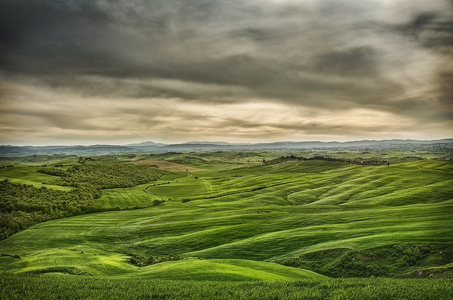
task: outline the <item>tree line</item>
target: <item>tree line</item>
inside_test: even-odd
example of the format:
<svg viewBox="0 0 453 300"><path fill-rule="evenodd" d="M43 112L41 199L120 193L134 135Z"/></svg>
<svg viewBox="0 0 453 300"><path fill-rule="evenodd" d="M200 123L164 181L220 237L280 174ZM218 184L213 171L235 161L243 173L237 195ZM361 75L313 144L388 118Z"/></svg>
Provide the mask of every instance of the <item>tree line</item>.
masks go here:
<svg viewBox="0 0 453 300"><path fill-rule="evenodd" d="M94 200L100 196L100 191L88 185L68 192L56 190L44 187L39 188L29 185L17 183L13 183L6 179L0 182L0 240L6 238L14 233L24 229L35 224L49 220L82 214L103 211L102 207Z"/></svg>
<svg viewBox="0 0 453 300"><path fill-rule="evenodd" d="M267 160L263 159L263 165L272 165L281 163L289 161L295 161L314 160L333 161L338 162L342 162L355 164L368 165L377 165L388 164L388 160L376 159L370 159L356 158L352 159L332 157L328 156L316 155L312 157L304 157L292 155L282 156L271 160Z"/></svg>

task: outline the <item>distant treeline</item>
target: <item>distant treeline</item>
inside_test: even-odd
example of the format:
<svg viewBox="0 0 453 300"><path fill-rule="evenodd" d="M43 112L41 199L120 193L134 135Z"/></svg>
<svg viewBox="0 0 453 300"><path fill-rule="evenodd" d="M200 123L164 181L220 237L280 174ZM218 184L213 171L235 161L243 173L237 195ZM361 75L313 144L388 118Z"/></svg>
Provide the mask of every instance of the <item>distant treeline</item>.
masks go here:
<svg viewBox="0 0 453 300"><path fill-rule="evenodd" d="M103 210L95 200L100 195L100 191L93 187L88 185L73 190L68 192L56 190L44 187L36 188L31 185L13 183L8 180L4 180L0 182L0 240L6 238L14 233L24 229L32 225L49 220L94 212L98 212Z"/></svg>
<svg viewBox="0 0 453 300"><path fill-rule="evenodd" d="M333 161L364 165L377 165L388 164L390 161L383 159L371 159L357 158L351 159L334 157L326 156L316 155L312 157L304 157L292 155L282 156L271 160L263 160L264 165L270 165L277 164L289 161L293 161L316 160ZM419 160L423 158L418 157L407 157L399 160L405 161L414 160Z"/></svg>
<svg viewBox="0 0 453 300"><path fill-rule="evenodd" d="M147 166L123 165L117 164L113 165L89 165L75 166L68 169L53 167L41 169L37 172L58 176L54 183L60 185L76 187L70 192L51 189L45 187L37 188L31 185L13 183L8 180L0 181L0 240L9 236L32 225L49 220L105 210L95 200L102 195L101 189L129 187L157 180L162 174L154 168Z"/></svg>
<svg viewBox="0 0 453 300"><path fill-rule="evenodd" d="M75 166L68 169L52 167L39 169L38 172L60 177L60 178L56 180L56 184L66 186L80 187L81 186L90 185L99 189L116 188L130 187L156 180L163 174L151 166L139 166L127 164L117 164L109 165L85 165Z"/></svg>
<svg viewBox="0 0 453 300"><path fill-rule="evenodd" d="M335 158L333 157L316 155L311 158L308 158L308 160L318 160L333 161L350 163L354 164L369 165L377 165L388 164L388 160L378 159L370 159L356 158L352 159L340 158Z"/></svg>

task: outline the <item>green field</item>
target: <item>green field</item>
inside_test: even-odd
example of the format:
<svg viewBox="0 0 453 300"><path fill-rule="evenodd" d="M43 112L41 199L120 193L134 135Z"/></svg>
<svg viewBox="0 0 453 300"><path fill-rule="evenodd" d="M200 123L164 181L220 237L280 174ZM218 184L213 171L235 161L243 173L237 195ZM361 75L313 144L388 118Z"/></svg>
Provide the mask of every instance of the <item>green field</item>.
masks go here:
<svg viewBox="0 0 453 300"><path fill-rule="evenodd" d="M359 300L363 299L378 300L388 299L445 300L450 299L453 295L453 282L449 280L407 279L396 279L380 278L366 279L362 278L321 280L301 280L294 282L257 282L208 281L189 281L133 279L90 278L82 276L74 276L70 278L58 275L38 276L25 275L21 276L0 276L0 294L3 299L103 299L194 299L209 299L224 300L231 299L254 300L265 300L286 299L290 300L309 299L315 299L319 300L330 299L344 300L349 299Z"/></svg>
<svg viewBox="0 0 453 300"><path fill-rule="evenodd" d="M88 280L93 290L97 284L111 284L117 280L126 288L128 280L181 280L185 282L182 286L190 290L199 284L213 285L225 283L225 291L219 294L219 299L227 299L226 291L247 293L246 285L233 286L233 281L288 282L265 285L251 285L250 299L259 299L259 289L268 289L283 297L281 289L288 289L288 299L296 299L298 294L322 300L324 296L345 299L345 294L336 294L333 286L338 285L343 291L350 289L352 299L359 299L359 294L378 295L391 299L392 293L384 291L387 282L407 290L413 281L424 292L452 293L452 282L447 280L416 281L372 279L334 281L326 278L349 277L453 278L453 161L422 159L388 165L361 165L338 161L318 160L291 160L274 164L263 164L263 159L269 160L280 154L265 151L253 153L213 152L203 154L162 154L154 165L152 156L121 163L151 164L164 174L158 180L132 187L103 189L100 197L95 200L104 209L111 211L75 216L41 223L19 232L0 242L0 272L5 283L12 286L21 285L22 277L43 283L54 280L57 288L62 288L61 277L69 278L78 284ZM55 177L37 172L37 167L1 168L0 177L37 186ZM142 286L143 293L162 295L162 286L179 284L156 281L156 291ZM302 291L289 281L300 281L307 288ZM174 293L185 293L182 288ZM87 287L80 295L89 292ZM38 288L29 294L37 293Z"/></svg>
<svg viewBox="0 0 453 300"><path fill-rule="evenodd" d="M27 166L21 166L17 167L0 169L0 180L8 179L9 181L25 184L29 184L39 188L42 187L46 187L54 189L68 191L74 188L67 186L62 186L53 184L57 178L53 176L36 172L41 167Z"/></svg>

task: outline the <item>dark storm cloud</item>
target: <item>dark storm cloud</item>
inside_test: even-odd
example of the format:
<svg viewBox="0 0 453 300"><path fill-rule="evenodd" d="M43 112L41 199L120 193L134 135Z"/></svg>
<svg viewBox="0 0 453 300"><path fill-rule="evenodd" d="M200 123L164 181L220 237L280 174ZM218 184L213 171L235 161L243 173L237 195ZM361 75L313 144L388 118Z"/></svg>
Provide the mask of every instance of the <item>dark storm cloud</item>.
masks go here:
<svg viewBox="0 0 453 300"><path fill-rule="evenodd" d="M375 51L369 47L359 47L355 48L352 48L345 51L335 51L317 56L313 65L313 72L318 72L324 74L333 74L341 76L352 76L356 77L363 76L374 77L379 73L377 64Z"/></svg>
<svg viewBox="0 0 453 300"><path fill-rule="evenodd" d="M401 26L397 26L397 29L401 31L404 34L411 36L419 42L424 47L442 50L442 46L453 46L453 22L451 19L441 15L433 13L422 13L414 17L414 19L408 23Z"/></svg>
<svg viewBox="0 0 453 300"><path fill-rule="evenodd" d="M452 86L453 78L452 58L453 36L453 21L451 21L451 14L446 17L445 15L432 13L422 13L415 16L411 22L400 27L402 32L412 37L421 46L446 57L446 64L439 66L436 74L433 74L434 78L438 85L436 90L437 98L443 109L442 117L452 120L453 112L453 90Z"/></svg>
<svg viewBox="0 0 453 300"><path fill-rule="evenodd" d="M1 40L2 48L2 68L13 72L52 73L70 68L69 72L80 64L95 63L94 56L89 63L91 42L95 40L107 32L96 29L96 25L102 22L99 14L94 14L92 9L87 9L88 15L84 16L71 11L60 4L53 4L48 1L13 1L7 0L1 4L0 15L0 25L3 32Z"/></svg>
<svg viewBox="0 0 453 300"><path fill-rule="evenodd" d="M110 1L106 0L5 0L0 3L0 73L7 85L0 86L0 102L5 106L20 95L31 102L53 95L73 95L83 103L92 99L102 99L114 102L137 99L150 99L157 103L190 103L218 105L267 102L297 109L314 109L320 114L335 111L339 114L354 109L380 112L427 123L452 120L451 62L452 48L452 1L396 0L392 1L274 0L227 1L217 0L151 0ZM108 127L108 123L78 120L63 110L47 107L46 115L34 116L44 119L52 126L64 129L96 130ZM305 120L294 125L273 123L271 127L280 130L299 130L307 132L331 131L349 133L354 132L350 124L332 126ZM175 110L175 118L194 120L193 113ZM247 129L263 127L250 121L240 125ZM391 130L382 125L371 130ZM149 117L148 122L162 122ZM84 103L78 110L82 115ZM201 113L204 117L209 119L209 114Z"/></svg>

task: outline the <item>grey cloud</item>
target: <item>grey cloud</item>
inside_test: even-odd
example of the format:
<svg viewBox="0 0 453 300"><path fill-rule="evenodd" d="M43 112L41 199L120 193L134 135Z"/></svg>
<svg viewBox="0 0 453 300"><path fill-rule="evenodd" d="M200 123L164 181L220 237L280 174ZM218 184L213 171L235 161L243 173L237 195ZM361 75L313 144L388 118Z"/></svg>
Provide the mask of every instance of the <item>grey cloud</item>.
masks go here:
<svg viewBox="0 0 453 300"><path fill-rule="evenodd" d="M452 68L443 62L451 58L452 34L451 12L446 7L445 1L437 0L419 5L407 0L384 3L377 1L269 1L253 0L249 1L195 0L188 1L142 0L119 1L97 0L48 1L40 0L5 0L0 3L0 66L4 77L15 82L17 89L33 80L33 84L42 86L57 93L74 93L84 98L97 97L111 100L159 98L163 101L174 99L210 105L262 101L274 102L291 107L308 107L328 111L335 110L339 112L353 108L361 108L387 112L428 122L450 118L452 93L449 83ZM48 116L48 121L59 127L93 129L90 124L73 119ZM7 94L15 93L12 87L0 87ZM412 93L422 85L424 92ZM430 66L429 62L440 64L438 68ZM4 103L7 97L0 95L0 102ZM314 126L306 129L319 132Z"/></svg>
<svg viewBox="0 0 453 300"><path fill-rule="evenodd" d="M394 130L395 128L390 124L383 124L379 126L373 126L366 124L360 127L361 126L346 124L329 124L325 122L314 122L314 121L294 123L282 123L264 122L255 122L234 118L228 118L219 122L219 125L225 128L258 129L264 132L277 132L275 133L291 131L292 132L304 132L312 134L320 134L327 133L335 135L343 135L360 134L366 132L378 132L388 130Z"/></svg>
<svg viewBox="0 0 453 300"><path fill-rule="evenodd" d="M84 97L107 97L113 101L120 101L126 98L152 98L171 99L175 98L182 99L189 101L197 101L207 103L227 103L238 102L253 94L248 89L241 86L230 85L226 84L214 84L204 81L185 81L172 79L152 78L132 78L110 77L94 75L68 76L62 75L60 76L49 76L41 77L40 85L45 86L58 92L75 92ZM4 91L10 93L12 89L3 88ZM23 83L28 82L25 78ZM34 81L32 84L38 84ZM2 87L0 86L1 93Z"/></svg>
<svg viewBox="0 0 453 300"><path fill-rule="evenodd" d="M313 65L313 71L322 73L327 75L350 76L356 77L360 76L375 77L379 72L377 64L377 56L374 49L367 47L358 47L349 49L345 51L335 51L317 56Z"/></svg>
<svg viewBox="0 0 453 300"><path fill-rule="evenodd" d="M105 130L117 130L120 128L116 128L106 127L102 128L95 125L91 125L86 122L88 116L79 115L74 113L72 114L66 111L57 111L50 109L47 112L41 111L28 110L26 107L20 110L16 109L8 109L0 111L4 115L6 114L22 120L25 124L23 125L32 125L30 124L38 125L47 124L52 127L62 129L92 130L104 129ZM85 114L88 112L84 112Z"/></svg>
<svg viewBox="0 0 453 300"><path fill-rule="evenodd" d="M453 115L453 72L446 72L444 73L440 73L439 76L439 86L440 94L438 98L441 104L444 105L445 109L450 112L451 115Z"/></svg>
<svg viewBox="0 0 453 300"><path fill-rule="evenodd" d="M428 12L417 15L408 23L396 26L395 28L403 34L414 38L421 46L433 49L434 50L441 49L445 46L446 47L453 46L453 21L450 20L453 16L453 13L445 15L438 13Z"/></svg>

